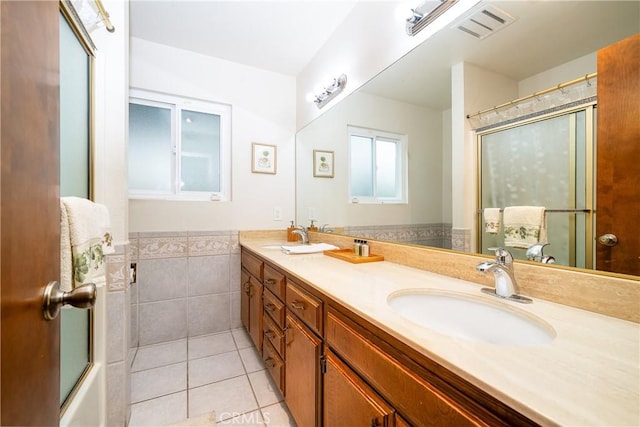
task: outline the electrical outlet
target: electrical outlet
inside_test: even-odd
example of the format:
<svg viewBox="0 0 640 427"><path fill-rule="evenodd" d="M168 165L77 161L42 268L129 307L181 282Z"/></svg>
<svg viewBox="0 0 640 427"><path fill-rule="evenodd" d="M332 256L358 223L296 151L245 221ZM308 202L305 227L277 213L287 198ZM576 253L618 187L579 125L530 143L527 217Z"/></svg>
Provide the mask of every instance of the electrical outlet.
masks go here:
<svg viewBox="0 0 640 427"><path fill-rule="evenodd" d="M274 207L273 210L273 220L276 221L281 221L282 219L282 209L279 207Z"/></svg>

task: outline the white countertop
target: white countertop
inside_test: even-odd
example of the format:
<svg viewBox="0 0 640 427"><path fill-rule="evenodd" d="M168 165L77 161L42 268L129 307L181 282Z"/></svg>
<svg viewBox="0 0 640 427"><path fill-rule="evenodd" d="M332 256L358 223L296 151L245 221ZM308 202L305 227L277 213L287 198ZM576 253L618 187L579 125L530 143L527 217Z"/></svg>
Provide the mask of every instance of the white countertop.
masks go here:
<svg viewBox="0 0 640 427"><path fill-rule="evenodd" d="M640 325L630 322L538 299L531 304L519 304L482 294L477 284L387 262L353 264L321 254L286 255L277 249L263 247L278 242L243 238L241 244L297 276L370 322L542 425L585 426L640 426ZM387 304L388 294L405 289L422 289L452 291L508 305L542 319L554 329L557 335L551 343L538 346L512 346L491 344L443 335L404 319Z"/></svg>

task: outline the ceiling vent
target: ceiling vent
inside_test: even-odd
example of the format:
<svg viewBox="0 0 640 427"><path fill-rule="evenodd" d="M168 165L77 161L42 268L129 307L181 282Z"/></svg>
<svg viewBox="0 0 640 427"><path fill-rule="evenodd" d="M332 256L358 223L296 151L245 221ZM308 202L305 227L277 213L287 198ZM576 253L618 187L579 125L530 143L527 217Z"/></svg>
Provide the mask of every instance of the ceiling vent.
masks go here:
<svg viewBox="0 0 640 427"><path fill-rule="evenodd" d="M515 18L503 11L493 6L485 6L461 22L457 27L460 30L479 39L484 39L492 35L501 30L515 21Z"/></svg>

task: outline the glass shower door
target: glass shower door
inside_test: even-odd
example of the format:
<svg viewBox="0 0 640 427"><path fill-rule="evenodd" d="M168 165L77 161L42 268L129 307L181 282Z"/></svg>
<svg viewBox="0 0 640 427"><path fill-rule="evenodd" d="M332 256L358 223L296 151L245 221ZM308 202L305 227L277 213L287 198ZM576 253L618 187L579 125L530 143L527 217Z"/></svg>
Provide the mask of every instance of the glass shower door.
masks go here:
<svg viewBox="0 0 640 427"><path fill-rule="evenodd" d="M482 209L493 207L503 209L509 206L542 206L546 208L548 245L545 249L545 254L555 256L557 264L580 267L590 267L592 252L587 243L593 228L591 211L593 135L593 108L589 107L523 124L517 124L479 135L479 234L479 253L494 254L487 248L505 246L503 233L492 234L485 231L482 219ZM525 249L509 248L516 259L526 259Z"/></svg>

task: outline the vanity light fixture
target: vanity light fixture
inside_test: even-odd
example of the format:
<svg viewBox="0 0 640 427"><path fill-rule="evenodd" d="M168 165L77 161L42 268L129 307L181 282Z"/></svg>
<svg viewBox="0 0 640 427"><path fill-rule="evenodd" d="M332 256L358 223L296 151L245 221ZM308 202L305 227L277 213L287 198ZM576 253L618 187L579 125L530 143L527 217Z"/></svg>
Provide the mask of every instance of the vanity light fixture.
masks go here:
<svg viewBox="0 0 640 427"><path fill-rule="evenodd" d="M452 6L460 0L426 0L414 9L411 9L411 16L406 19L406 31L409 36L414 36L441 15Z"/></svg>
<svg viewBox="0 0 640 427"><path fill-rule="evenodd" d="M343 74L338 77L333 79L332 83L328 86L324 88L322 92L314 97L313 101L319 109L325 105L342 91L346 85L347 81L347 78L345 74Z"/></svg>

